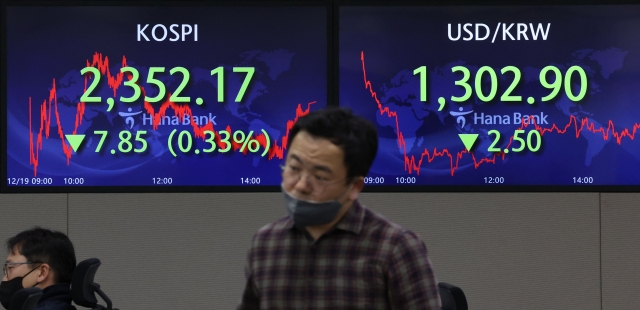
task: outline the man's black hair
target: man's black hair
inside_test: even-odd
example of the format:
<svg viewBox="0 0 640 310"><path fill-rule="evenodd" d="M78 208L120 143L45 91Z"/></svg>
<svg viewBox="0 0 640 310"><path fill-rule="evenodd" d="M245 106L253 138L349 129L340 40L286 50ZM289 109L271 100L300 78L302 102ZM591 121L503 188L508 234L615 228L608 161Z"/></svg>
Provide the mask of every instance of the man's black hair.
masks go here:
<svg viewBox="0 0 640 310"><path fill-rule="evenodd" d="M347 169L347 182L351 181L354 177L367 175L376 155L378 147L378 139L376 127L368 120L360 116L355 115L349 108L335 108L331 107L321 110L312 112L305 116L298 119L292 128L289 133L288 144L291 145L295 137L300 131L304 131L315 137L326 138L343 150L344 154L344 163Z"/></svg>
<svg viewBox="0 0 640 310"><path fill-rule="evenodd" d="M6 242L6 247L9 252L13 254L19 254L25 256L28 261L34 263L45 263L49 265L54 275L53 281L56 283L71 283L73 273L76 266L76 258L73 245L68 237L63 233L37 227L24 231L10 238Z"/></svg>

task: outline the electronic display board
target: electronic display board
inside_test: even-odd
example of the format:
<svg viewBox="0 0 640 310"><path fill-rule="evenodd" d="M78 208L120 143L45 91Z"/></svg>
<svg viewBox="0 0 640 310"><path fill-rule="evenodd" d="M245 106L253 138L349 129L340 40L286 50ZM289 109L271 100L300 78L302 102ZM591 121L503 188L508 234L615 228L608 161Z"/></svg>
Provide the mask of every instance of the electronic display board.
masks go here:
<svg viewBox="0 0 640 310"><path fill-rule="evenodd" d="M178 2L174 5L152 6L6 6L6 95L3 104L6 114L6 188L45 187L97 188L132 187L154 191L156 187L199 187L203 190L273 187L280 186L280 166L286 150L288 130L298 117L327 106L327 5L321 5L229 5L207 5L185 6Z"/></svg>
<svg viewBox="0 0 640 310"><path fill-rule="evenodd" d="M366 180L368 187L405 187L414 190L516 189L525 190L607 190L632 189L640 183L640 142L636 137L640 122L640 5L612 5L486 6L341 6L339 12L339 93L341 106L347 106L376 123L379 133L380 145L377 158Z"/></svg>

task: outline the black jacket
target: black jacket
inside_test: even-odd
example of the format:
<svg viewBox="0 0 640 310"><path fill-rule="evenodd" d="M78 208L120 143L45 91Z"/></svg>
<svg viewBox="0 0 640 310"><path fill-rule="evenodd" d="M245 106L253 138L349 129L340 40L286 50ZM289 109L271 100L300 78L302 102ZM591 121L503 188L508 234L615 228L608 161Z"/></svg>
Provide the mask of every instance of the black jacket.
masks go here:
<svg viewBox="0 0 640 310"><path fill-rule="evenodd" d="M72 297L69 283L59 283L47 287L43 290L43 294L36 307L35 310L77 310L72 304Z"/></svg>

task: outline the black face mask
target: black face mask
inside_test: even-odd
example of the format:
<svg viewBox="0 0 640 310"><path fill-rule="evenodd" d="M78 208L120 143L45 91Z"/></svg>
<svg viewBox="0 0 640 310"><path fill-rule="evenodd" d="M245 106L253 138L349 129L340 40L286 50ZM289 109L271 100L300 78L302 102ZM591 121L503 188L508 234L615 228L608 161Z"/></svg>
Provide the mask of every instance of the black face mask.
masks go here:
<svg viewBox="0 0 640 310"><path fill-rule="evenodd" d="M32 272L38 268L36 267L23 276L21 277L16 277L8 281L2 281L0 284L0 302L5 309L9 309L9 306L11 299L16 292L24 288L22 282L23 278L30 274Z"/></svg>

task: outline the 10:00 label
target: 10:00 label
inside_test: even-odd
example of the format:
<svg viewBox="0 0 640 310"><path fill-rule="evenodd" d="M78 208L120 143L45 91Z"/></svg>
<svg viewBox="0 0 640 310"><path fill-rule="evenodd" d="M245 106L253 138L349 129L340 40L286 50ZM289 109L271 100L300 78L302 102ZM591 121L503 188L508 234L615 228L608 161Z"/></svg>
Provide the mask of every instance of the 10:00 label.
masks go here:
<svg viewBox="0 0 640 310"><path fill-rule="evenodd" d="M415 184L416 182L416 177L396 177L396 183L399 184Z"/></svg>
<svg viewBox="0 0 640 310"><path fill-rule="evenodd" d="M65 185L80 185L84 184L84 178L64 178Z"/></svg>

